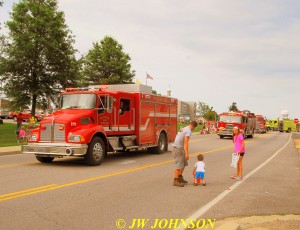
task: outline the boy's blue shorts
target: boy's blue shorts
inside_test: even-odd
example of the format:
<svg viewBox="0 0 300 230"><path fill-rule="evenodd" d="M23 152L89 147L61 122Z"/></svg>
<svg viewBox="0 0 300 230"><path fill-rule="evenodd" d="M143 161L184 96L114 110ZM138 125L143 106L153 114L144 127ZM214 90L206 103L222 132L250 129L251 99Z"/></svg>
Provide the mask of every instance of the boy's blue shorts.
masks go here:
<svg viewBox="0 0 300 230"><path fill-rule="evenodd" d="M198 180L200 178L202 181L205 177L205 173L203 172L196 172L195 179Z"/></svg>

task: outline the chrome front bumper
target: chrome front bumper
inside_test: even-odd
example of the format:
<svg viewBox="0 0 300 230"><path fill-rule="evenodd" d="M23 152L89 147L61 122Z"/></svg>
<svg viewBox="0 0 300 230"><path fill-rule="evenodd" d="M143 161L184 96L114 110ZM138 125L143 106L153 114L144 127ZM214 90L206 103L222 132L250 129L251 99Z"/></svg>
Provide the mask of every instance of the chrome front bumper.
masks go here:
<svg viewBox="0 0 300 230"><path fill-rule="evenodd" d="M225 130L217 132L217 135L222 136L233 136L233 132L230 130L231 131L227 130Z"/></svg>
<svg viewBox="0 0 300 230"><path fill-rule="evenodd" d="M83 156L85 155L87 151L88 145L84 144L77 144L57 143L30 143L27 145L23 145L21 151L25 154L46 155L52 156L53 157L58 156L56 157L69 156Z"/></svg>

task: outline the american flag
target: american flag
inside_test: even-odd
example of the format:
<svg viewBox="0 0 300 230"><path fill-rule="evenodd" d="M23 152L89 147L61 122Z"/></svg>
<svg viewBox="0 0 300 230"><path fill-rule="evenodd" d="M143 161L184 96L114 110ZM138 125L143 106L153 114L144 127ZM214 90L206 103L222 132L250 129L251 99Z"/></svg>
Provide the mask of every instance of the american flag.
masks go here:
<svg viewBox="0 0 300 230"><path fill-rule="evenodd" d="M151 76L147 73L145 74L147 75L146 78L152 80L153 80L153 77Z"/></svg>

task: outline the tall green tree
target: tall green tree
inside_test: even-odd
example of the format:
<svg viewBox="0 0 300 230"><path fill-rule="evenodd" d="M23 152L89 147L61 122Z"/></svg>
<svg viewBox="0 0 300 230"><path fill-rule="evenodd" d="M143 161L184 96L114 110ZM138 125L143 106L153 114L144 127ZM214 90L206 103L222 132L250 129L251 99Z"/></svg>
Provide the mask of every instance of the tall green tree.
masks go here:
<svg viewBox="0 0 300 230"><path fill-rule="evenodd" d="M197 107L197 114L202 117L206 119L207 120L212 121L217 119L218 118L218 114L217 113L214 109L204 102L198 102Z"/></svg>
<svg viewBox="0 0 300 230"><path fill-rule="evenodd" d="M4 59L4 49L6 42L5 36L1 33L2 25L0 22L0 76L3 74L3 66L2 68L1 63L3 63ZM0 94L1 92L2 94L2 82L0 77ZM3 5L3 1L0 1L0 7L4 6Z"/></svg>
<svg viewBox="0 0 300 230"><path fill-rule="evenodd" d="M229 110L230 111L238 111L237 103L235 102L234 102L230 105Z"/></svg>
<svg viewBox="0 0 300 230"><path fill-rule="evenodd" d="M3 70L2 80L5 82L4 91L7 96L14 102L15 107L21 108L32 104L31 114L34 115L37 103L45 101L45 97L58 93L62 88L75 85L78 74L79 65L75 57L76 50L73 49L74 40L72 35L65 22L64 13L58 9L58 5L57 0L22 0L18 3L13 5L10 21L5 22L9 30L8 43L4 50L4 60L1 61L1 66Z"/></svg>
<svg viewBox="0 0 300 230"><path fill-rule="evenodd" d="M84 65L83 69L86 81L93 84L122 84L133 83L133 78L135 75L135 71L131 69L130 58L128 54L124 52L122 45L118 43L115 39L107 35L102 41L93 43L93 47L87 54L84 59Z"/></svg>
<svg viewBox="0 0 300 230"><path fill-rule="evenodd" d="M196 113L200 115L198 116L204 117L206 113L210 111L210 109L209 105L204 102L200 102L200 100L197 105L196 111L198 112Z"/></svg>

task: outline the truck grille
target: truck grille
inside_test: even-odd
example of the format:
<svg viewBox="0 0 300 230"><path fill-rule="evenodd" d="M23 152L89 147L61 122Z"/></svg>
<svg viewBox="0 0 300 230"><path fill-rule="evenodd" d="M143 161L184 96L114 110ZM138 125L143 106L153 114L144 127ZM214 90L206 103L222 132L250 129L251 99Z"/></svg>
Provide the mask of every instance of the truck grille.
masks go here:
<svg viewBox="0 0 300 230"><path fill-rule="evenodd" d="M233 130L234 126L233 124L226 124L226 130Z"/></svg>
<svg viewBox="0 0 300 230"><path fill-rule="evenodd" d="M40 130L40 136L41 134L40 140L43 141L47 142L51 142L52 132L54 132L53 135L54 141L65 141L65 125L63 124L58 124L60 123L54 124L53 130L52 131L52 127L50 123L46 123L48 124L42 124L43 128L44 126L45 128Z"/></svg>

